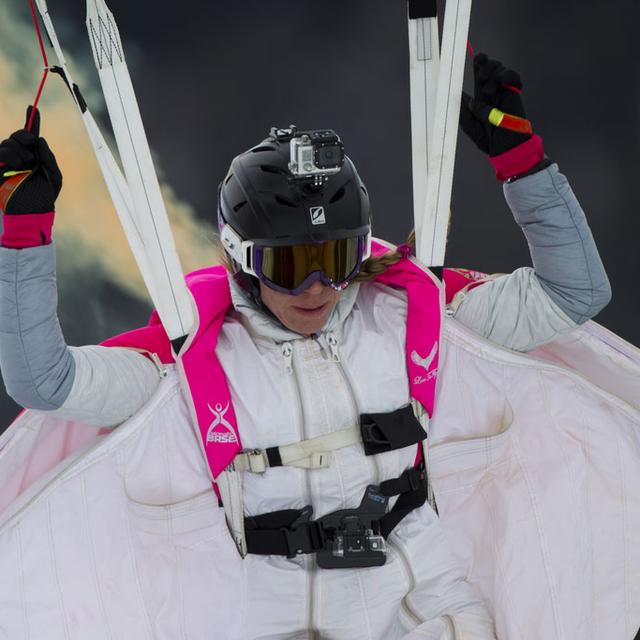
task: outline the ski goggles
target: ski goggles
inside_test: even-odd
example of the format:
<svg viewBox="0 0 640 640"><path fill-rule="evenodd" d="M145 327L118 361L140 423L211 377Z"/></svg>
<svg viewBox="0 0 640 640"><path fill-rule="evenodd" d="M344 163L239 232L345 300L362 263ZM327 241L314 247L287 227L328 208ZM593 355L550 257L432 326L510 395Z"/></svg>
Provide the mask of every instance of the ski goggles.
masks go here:
<svg viewBox="0 0 640 640"><path fill-rule="evenodd" d="M234 259L241 265L244 272L257 277L273 290L293 295L299 295L315 282L320 281L336 290L342 290L355 278L364 260L369 257L371 244L370 235L333 240L320 243L301 244L282 246L260 246L251 241L243 241L226 225L221 234L222 242ZM230 238L231 234L236 235L235 239Z"/></svg>

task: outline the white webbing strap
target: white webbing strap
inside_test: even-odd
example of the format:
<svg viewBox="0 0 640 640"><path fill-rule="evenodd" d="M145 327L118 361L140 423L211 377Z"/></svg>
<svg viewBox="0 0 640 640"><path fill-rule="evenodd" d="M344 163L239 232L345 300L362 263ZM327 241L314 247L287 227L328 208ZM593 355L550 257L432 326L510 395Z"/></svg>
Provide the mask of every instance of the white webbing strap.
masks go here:
<svg viewBox="0 0 640 640"><path fill-rule="evenodd" d="M362 434L359 425L284 446L277 447L281 462L278 466L286 466L309 469L326 468L330 466L331 458L331 452L349 446L362 443ZM253 473L263 473L271 466L268 455L266 450L255 449L244 451L236 455L231 465L235 471L247 471ZM429 417L426 411L418 401L412 399L411 403L414 414L426 432L428 431Z"/></svg>
<svg viewBox="0 0 640 640"><path fill-rule="evenodd" d="M247 553L246 539L244 525L244 497L242 479L243 476L235 470L232 464L225 468L216 479L216 484L220 493L228 528L240 554L244 558Z"/></svg>
<svg viewBox="0 0 640 640"><path fill-rule="evenodd" d="M459 114L472 0L448 0L446 4L442 46L439 63L435 64L435 53L426 52L427 37L432 49L437 43L435 18L409 21L410 36L412 116L412 139L414 171L414 210L418 259L430 266L443 266L449 220ZM434 100L433 91L436 78L437 86ZM428 173L427 177L421 176L422 172Z"/></svg>
<svg viewBox="0 0 640 640"><path fill-rule="evenodd" d="M356 444L362 444L360 426L348 428L299 442L277 447L280 457L283 466L311 469L325 468L330 466L331 456L332 451ZM237 454L232 463L236 471L248 471L254 473L264 473L270 466L266 450L252 450Z"/></svg>
<svg viewBox="0 0 640 640"><path fill-rule="evenodd" d="M440 58L440 50L437 12L431 10L412 18L411 5L409 1L409 14L408 25L410 64L410 85L412 172L415 229L417 238L422 237L422 228L426 225L431 228L434 224L426 211L427 185L430 178L435 175L435 168L431 171L428 164L430 160L430 148L433 143L434 118Z"/></svg>
<svg viewBox="0 0 640 640"><path fill-rule="evenodd" d="M427 437L421 444L423 458L426 470L427 486L427 501L435 512L437 513L437 507L433 490L430 478L429 443ZM411 404L414 414L427 434L429 433L429 423L430 421L428 412L418 400L412 398Z"/></svg>
<svg viewBox="0 0 640 640"><path fill-rule="evenodd" d="M127 179L123 175L106 142L72 78L50 16L46 0L36 0L37 7L58 60L61 73L68 85L78 107L112 199L131 248L155 307L171 340L185 336L195 324L191 298L184 283L183 274L159 188L139 111L127 69L115 20L103 0L87 0L88 25L95 57L100 74L106 101ZM90 28L97 23L99 28Z"/></svg>
<svg viewBox="0 0 640 640"><path fill-rule="evenodd" d="M142 252L141 270L157 311L170 340L186 336L196 322L191 297L187 289L140 113L128 70L117 26L112 14L103 0L87 0L87 25L94 57L132 202L131 219L125 226L125 231L134 226L141 236L132 244L132 248Z"/></svg>

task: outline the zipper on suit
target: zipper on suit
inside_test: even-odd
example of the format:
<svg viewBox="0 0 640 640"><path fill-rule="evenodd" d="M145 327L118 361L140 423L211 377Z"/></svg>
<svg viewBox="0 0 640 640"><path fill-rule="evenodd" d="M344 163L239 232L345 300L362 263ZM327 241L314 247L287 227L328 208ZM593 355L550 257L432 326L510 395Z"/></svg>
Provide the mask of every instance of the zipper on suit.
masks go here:
<svg viewBox="0 0 640 640"><path fill-rule="evenodd" d="M408 594L415 589L415 581L408 558L399 544L391 541L389 536L385 543L393 549L394 549L409 583L409 588L406 596L402 598L401 605L409 617L415 621L417 625L425 621L411 606L408 601ZM357 418L359 418L360 414L356 396L349 376L339 356L337 339L333 333L326 333L326 339L333 361L337 363L341 371L347 385ZM383 480L379 461L377 456L372 456L372 460L374 467L374 484L378 484Z"/></svg>
<svg viewBox="0 0 640 640"><path fill-rule="evenodd" d="M325 335L325 339L328 346L332 361L336 363L346 384L349 396L352 404L356 422L360 419L360 410L357 399L351 379L340 357L338 349L338 341L334 333L329 332ZM374 472L373 484L379 484L381 472L377 456L371 456L371 461L373 464L373 474ZM368 618L368 612L364 613ZM369 459L365 455L365 460Z"/></svg>
<svg viewBox="0 0 640 640"><path fill-rule="evenodd" d="M284 358L285 373L292 375L293 373L292 357L293 355L293 347L290 342L286 342L282 344L282 354ZM301 407L300 412L301 414Z"/></svg>
<svg viewBox="0 0 640 640"><path fill-rule="evenodd" d="M356 395L349 375L341 360L338 349L338 341L334 333L329 332L325 335L325 339L328 346L332 361L336 363L347 386L348 392L353 408L356 422L359 420L360 412ZM374 469L374 484L379 483L381 473L379 463L376 456L372 456L371 459Z"/></svg>
<svg viewBox="0 0 640 640"><path fill-rule="evenodd" d="M330 352L332 361L340 364L341 360L338 351L338 343L337 339L333 333L327 333L326 338ZM353 396L353 390L343 368L341 367L343 370L343 374L349 385L350 391ZM355 402L355 395L354 397L354 404Z"/></svg>
<svg viewBox="0 0 640 640"><path fill-rule="evenodd" d="M282 344L282 352L284 359L285 373L292 377L294 389L294 394L297 406L300 428L300 441L306 440L307 436L305 428L305 422L304 409L301 398L301 391L293 359L294 347L292 342L286 342ZM314 586L316 568L314 559L311 554L308 554L304 560L308 576L308 603L309 607L307 627L314 639L317 635L313 624L314 614L314 605L315 591ZM307 494L305 502L312 505L312 493L311 482L308 470L304 470Z"/></svg>

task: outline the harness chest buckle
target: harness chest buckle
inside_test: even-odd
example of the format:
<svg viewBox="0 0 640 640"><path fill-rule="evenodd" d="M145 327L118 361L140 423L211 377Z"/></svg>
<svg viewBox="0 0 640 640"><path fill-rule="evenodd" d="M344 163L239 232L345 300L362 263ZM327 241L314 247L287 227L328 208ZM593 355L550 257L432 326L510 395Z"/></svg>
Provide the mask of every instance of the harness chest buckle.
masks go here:
<svg viewBox="0 0 640 640"><path fill-rule="evenodd" d="M313 513L313 509L311 505L307 505L301 510L297 519L287 527L282 529L285 536L287 548L287 558L292 558L300 554L310 552L309 545L315 542L321 547L322 541L317 539L319 527L311 527L317 523L309 521Z"/></svg>

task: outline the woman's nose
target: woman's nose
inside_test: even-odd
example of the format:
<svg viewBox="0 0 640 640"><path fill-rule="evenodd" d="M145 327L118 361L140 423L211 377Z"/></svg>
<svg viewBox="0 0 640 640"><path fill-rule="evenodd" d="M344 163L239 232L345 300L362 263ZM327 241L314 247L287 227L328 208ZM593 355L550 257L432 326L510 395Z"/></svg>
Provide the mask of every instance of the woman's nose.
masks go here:
<svg viewBox="0 0 640 640"><path fill-rule="evenodd" d="M314 282L313 281L312 285L307 288L305 292L314 295L318 295L324 291L325 285L321 282L319 280Z"/></svg>

